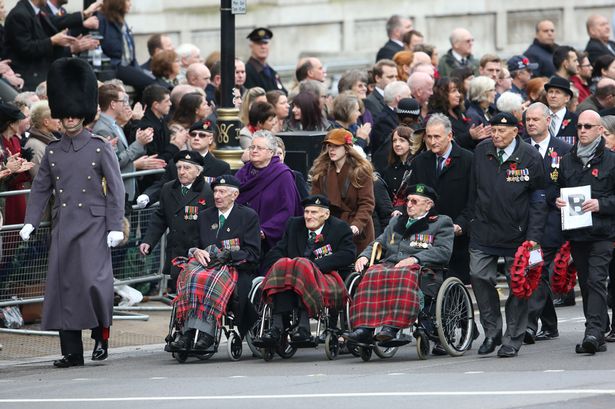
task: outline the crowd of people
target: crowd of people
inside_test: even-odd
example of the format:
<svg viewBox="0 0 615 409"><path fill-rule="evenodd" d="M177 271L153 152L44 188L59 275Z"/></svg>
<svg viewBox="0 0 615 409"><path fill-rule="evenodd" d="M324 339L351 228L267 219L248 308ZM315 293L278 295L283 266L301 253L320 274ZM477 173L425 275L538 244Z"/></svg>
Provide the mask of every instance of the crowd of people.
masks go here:
<svg viewBox="0 0 615 409"><path fill-rule="evenodd" d="M391 265L378 273L399 270L432 259L415 249L435 249L437 263L448 265L448 273L473 286L486 339L477 353L489 354L500 344L499 357L515 357L522 345L559 337L554 306L574 304L574 291L555 295L550 284L557 255L569 247L577 269L587 324L577 353L606 351L606 341L615 341L615 325L609 321L607 303L613 303L615 265L612 260L615 237L615 47L607 17L593 14L586 23L589 40L584 51L558 43L556 25L547 19L537 22L533 44L506 60L495 54L473 55L473 33L462 27L450 32L450 49L441 53L404 16L394 15L386 22L387 42L378 52L374 66L344 72L332 89L324 64L314 56L298 60L293 84L285 84L267 59L275 33L266 28L255 28L248 36L250 59L235 59L235 99L243 127L240 134L244 165L233 177L228 165L213 155L221 72L219 52L204 58L193 44L174 45L166 34L152 34L147 43L149 58L142 66L137 62L134 38L127 22L131 0L98 0L81 12L65 13L65 0L21 0L5 17L0 49L1 190L26 189L48 163L51 144L62 143L68 131L66 118L54 117L47 94L49 69L55 61L72 56L90 62L98 74L111 71L113 77L98 83L96 115L84 117L84 127L111 144L121 172L164 168L164 174L123 179L123 191L127 213L135 203L140 208L159 202L139 250L147 256L168 228L164 271L172 276L170 288L182 301L198 295L173 259L191 254L205 267L215 258L211 246L228 251L218 257L234 263L226 278L241 284L245 296L244 275L266 275L268 298L275 301L277 313L298 302L283 292L298 293L296 287L275 284L291 273L309 275L311 282L320 283L335 307L344 293L330 290L342 281L322 278L351 264L362 270L375 240L385 246ZM517 251L526 244L541 247L544 261L540 283L529 299L509 294L504 325L495 284L499 259L504 258L507 279ZM322 151L305 175L284 165L285 145L278 132L308 131L325 134ZM592 227L561 232L559 188L591 185L592 198L582 203L582 212L592 212ZM186 337L175 341L178 348L188 343L194 328L205 328L202 346L212 343L211 324L203 311L216 311L212 306L195 315L186 312ZM13 195L1 204L5 223L20 224L26 219L26 197ZM347 339L361 340L374 336L366 318ZM375 336L386 340L400 328L383 318L384 332ZM337 265L324 267L319 260L342 251ZM100 50L108 69L102 71L90 57ZM63 202L57 191L49 218ZM219 267L195 271L194 276L220 271ZM340 237L328 238L329 223ZM242 306L243 316L252 317L248 307ZM274 331L267 336L273 343L279 335ZM305 324L295 336L305 338ZM297 229L306 231L296 244ZM304 325L313 305L301 317ZM247 227L259 237L245 236ZM301 264L296 259L307 258L311 264ZM364 285L379 285L373 277Z"/></svg>

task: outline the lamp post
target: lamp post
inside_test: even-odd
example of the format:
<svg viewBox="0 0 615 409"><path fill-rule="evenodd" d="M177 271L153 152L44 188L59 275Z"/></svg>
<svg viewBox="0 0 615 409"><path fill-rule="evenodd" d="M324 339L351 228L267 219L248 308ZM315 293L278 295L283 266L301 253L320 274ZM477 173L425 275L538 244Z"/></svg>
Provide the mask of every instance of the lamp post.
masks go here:
<svg viewBox="0 0 615 409"><path fill-rule="evenodd" d="M234 103L235 69L235 14L245 12L245 1L231 0L221 0L221 77L220 92L221 100L220 106L217 110L217 125L215 134L217 147L214 153L217 157L229 163L232 169L238 169L242 166L241 157L243 151L239 144L239 133L242 125L239 119L239 112Z"/></svg>

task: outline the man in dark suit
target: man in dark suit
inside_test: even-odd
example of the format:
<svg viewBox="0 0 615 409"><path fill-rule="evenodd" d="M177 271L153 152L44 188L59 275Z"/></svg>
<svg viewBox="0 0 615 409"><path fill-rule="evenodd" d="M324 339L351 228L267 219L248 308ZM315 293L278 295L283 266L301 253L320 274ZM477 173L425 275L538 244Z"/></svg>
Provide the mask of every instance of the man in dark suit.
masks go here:
<svg viewBox="0 0 615 409"><path fill-rule="evenodd" d="M237 280L235 288L238 305L233 311L241 335L245 334L257 318L256 313L248 298L254 273L257 269L260 255L260 227L257 213L250 208L234 203L239 194L240 182L234 177L230 175L222 175L212 182L215 206L206 210L199 218L200 239L198 248L190 248L190 255L204 266L208 266L214 256L213 252L218 253L218 258L237 269ZM184 327L182 337L170 344L172 348L183 349L189 346L191 341L194 337L194 329L198 329L202 332L195 345L195 349L207 349L214 343L215 327L215 321L211 315L201 318L197 318L189 314ZM212 274L206 272L198 274Z"/></svg>
<svg viewBox="0 0 615 409"><path fill-rule="evenodd" d="M576 136L577 132L576 128L577 118L576 114L568 110L566 106L573 96L573 93L570 87L570 81L562 77L554 76L543 86L546 92L547 104L550 110L550 118L549 133L553 136L558 138L572 145L576 142Z"/></svg>
<svg viewBox="0 0 615 409"><path fill-rule="evenodd" d="M546 187L545 191L548 208L546 223L541 243L544 263L540 282L537 288L532 294L528 302L528 322L524 342L528 344L533 344L535 340L539 341L552 339L559 336L557 318L550 286L550 275L553 271L555 255L564 242L561 230L561 212L555 205L555 200L559 195L559 187L557 183L559 171L560 159L571 150L572 146L560 140L549 135L549 125L550 121L549 108L538 101L530 106L525 112L525 125L526 133L529 137L526 141L536 148L543 158L546 178ZM542 326L538 333L538 322L540 318Z"/></svg>
<svg viewBox="0 0 615 409"><path fill-rule="evenodd" d="M202 173L207 183L211 183L216 177L231 173L229 163L216 158L208 150L213 143L214 137L212 126L212 122L207 120L203 120L197 122L191 126L189 133L189 143L191 150L198 152L202 156L203 162L203 169ZM177 178L177 170L174 161L170 161L167 165L163 176L146 189L144 193L137 198L137 203L141 208L145 207L149 203L154 203L159 200L160 192L163 185L168 182Z"/></svg>
<svg viewBox="0 0 615 409"><path fill-rule="evenodd" d="M555 42L555 27L552 21L548 20L542 20L536 24L535 33L535 38L533 42L523 54L533 63L537 63L538 67L533 72L534 76L538 77L539 76L550 77L554 74L556 69L553 63L553 50L557 45Z"/></svg>
<svg viewBox="0 0 615 409"><path fill-rule="evenodd" d="M204 210L213 207L214 199L211 188L201 175L203 164L202 156L197 152L191 151L179 151L174 158L177 169L177 179L169 182L164 185L160 194L160 205L151 219L144 238L140 246L140 250L143 255L147 255L153 249L167 229L169 229L166 242L166 258L163 270L164 274L170 274L172 279L169 285L171 289L175 290L175 281L179 274L179 269L170 263L175 257L188 255L188 249L199 246L199 220Z"/></svg>
<svg viewBox="0 0 615 409"><path fill-rule="evenodd" d="M593 65L597 58L606 54L615 55L615 43L610 39L611 31L608 19L600 15L593 15L588 18L586 25L587 31L590 38L586 46L585 50L588 54L588 58Z"/></svg>
<svg viewBox="0 0 615 409"><path fill-rule="evenodd" d="M452 257L448 269L449 276L455 276L461 279L465 284L470 284L469 267L469 244L468 227L469 221L466 217L466 208L469 196L470 182L470 177L473 153L460 147L453 139L452 126L450 120L444 115L436 113L431 115L426 125L426 130L424 138L429 150L423 152L415 158L411 165L410 185L421 183L434 188L440 198L436 205L436 213L447 215L453 220L455 237Z"/></svg>
<svg viewBox="0 0 615 409"><path fill-rule="evenodd" d="M393 59L393 56L398 52L404 50L404 45L402 41L404 34L412 30L413 26L412 21L408 18L403 17L399 15L393 15L387 21L386 26L387 36L390 38L378 52L376 58L376 62L377 62L383 59Z"/></svg>
<svg viewBox="0 0 615 409"><path fill-rule="evenodd" d="M299 325L292 333L292 340L297 342L310 340L309 317L317 312L327 304L326 294L336 293L338 300L343 300L342 294L346 293L339 272L343 272L353 263L356 251L352 238L352 231L347 223L330 215L328 198L321 195L310 195L302 202L304 209L304 216L291 218L288 222L283 237L266 256L264 264L268 272L263 283L263 296L273 301L273 325L263 336L263 342L275 345L279 341L283 328L283 316L296 308L299 313ZM290 275L299 279L289 279ZM311 297L306 297L307 292Z"/></svg>
<svg viewBox="0 0 615 409"><path fill-rule="evenodd" d="M373 117L374 117L387 107L384 101L384 88L390 83L397 80L397 67L394 61L389 59L385 59L377 62L372 68L372 75L376 84L374 89L364 101L365 107L369 110Z"/></svg>
<svg viewBox="0 0 615 409"><path fill-rule="evenodd" d="M250 41L251 56L245 64L246 74L245 88L262 87L265 91L278 90L287 93L278 74L272 67L267 64L267 59L269 55L269 42L274 35L269 29L263 28L255 28L247 37Z"/></svg>

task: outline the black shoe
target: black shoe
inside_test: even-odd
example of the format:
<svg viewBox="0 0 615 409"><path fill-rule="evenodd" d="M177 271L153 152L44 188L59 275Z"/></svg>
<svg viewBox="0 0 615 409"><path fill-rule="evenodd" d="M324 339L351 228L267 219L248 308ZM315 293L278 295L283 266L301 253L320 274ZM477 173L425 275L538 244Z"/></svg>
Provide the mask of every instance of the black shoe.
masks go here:
<svg viewBox="0 0 615 409"><path fill-rule="evenodd" d="M272 345L276 345L280 342L281 336L281 332L279 328L275 327L271 327L271 328L264 332L261 338L261 339L265 344Z"/></svg>
<svg viewBox="0 0 615 409"><path fill-rule="evenodd" d="M192 331L187 331L183 333L182 333L178 339L177 340L170 343L171 348L175 350L183 350L188 349L191 345L194 334Z"/></svg>
<svg viewBox="0 0 615 409"><path fill-rule="evenodd" d="M574 292L571 292L571 293L563 295L562 297L554 298L553 303L554 307L559 307L572 306L576 305L576 301L575 299Z"/></svg>
<svg viewBox="0 0 615 409"><path fill-rule="evenodd" d="M84 366L84 360L82 355L69 355L64 356L60 359L53 362L53 366L60 368L66 368L76 366Z"/></svg>
<svg viewBox="0 0 615 409"><path fill-rule="evenodd" d="M535 339L537 341L542 341L554 339L559 337L559 333L557 330L551 331L546 330L542 330L536 334Z"/></svg>
<svg viewBox="0 0 615 409"><path fill-rule="evenodd" d="M479 349L478 352L479 355L484 355L489 354L495 351L496 346L500 345L501 341L500 337L486 337Z"/></svg>
<svg viewBox="0 0 615 409"><path fill-rule="evenodd" d="M498 351L497 355L498 357L507 358L516 357L518 353L518 351L513 347L509 345L503 345Z"/></svg>
<svg viewBox="0 0 615 409"><path fill-rule="evenodd" d="M605 341L608 342L615 342L615 329L614 327L605 337Z"/></svg>
<svg viewBox="0 0 615 409"><path fill-rule="evenodd" d="M215 338L210 335L200 331L199 338L195 344L193 349L200 350L206 350L210 348L214 343L214 339Z"/></svg>
<svg viewBox="0 0 615 409"><path fill-rule="evenodd" d="M346 339L352 342L359 343L367 343L367 344L372 342L373 334L373 329L366 328L362 327L358 327L355 331L351 332L345 332L342 336Z"/></svg>
<svg viewBox="0 0 615 409"><path fill-rule="evenodd" d="M96 340L95 343L91 359L95 361L101 361L107 359L108 355L108 340Z"/></svg>
<svg viewBox="0 0 615 409"><path fill-rule="evenodd" d="M308 329L301 326L297 326L293 331L291 335L291 341L294 342L306 342L311 340L311 333Z"/></svg>
<svg viewBox="0 0 615 409"><path fill-rule="evenodd" d="M442 356L448 355L447 351L444 348L440 342L436 342L433 347L431 352L433 355Z"/></svg>
<svg viewBox="0 0 615 409"><path fill-rule="evenodd" d="M600 342L594 335L588 335L583 338L582 344L577 344L575 348L575 352L581 354L586 353L584 354L589 354L593 355L597 352L606 352L607 348L604 341Z"/></svg>
<svg viewBox="0 0 615 409"><path fill-rule="evenodd" d="M524 338L523 342L526 344L533 344L535 343L536 331L530 328L527 328L525 332Z"/></svg>
<svg viewBox="0 0 615 409"><path fill-rule="evenodd" d="M377 333L373 338L379 342L387 342L395 338L396 338L399 329L389 326L383 326L381 331Z"/></svg>

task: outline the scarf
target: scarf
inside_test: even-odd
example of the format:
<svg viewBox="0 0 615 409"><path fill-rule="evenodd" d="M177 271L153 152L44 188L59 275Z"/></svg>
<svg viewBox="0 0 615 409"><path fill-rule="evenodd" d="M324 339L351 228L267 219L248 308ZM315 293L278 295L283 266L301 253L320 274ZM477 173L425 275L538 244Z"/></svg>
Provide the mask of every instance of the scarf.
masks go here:
<svg viewBox="0 0 615 409"><path fill-rule="evenodd" d="M601 140L601 137L597 137L596 139L587 145L582 145L579 141L577 148L577 154L578 158L582 161L583 165L587 165L588 162L592 159L599 144Z"/></svg>

